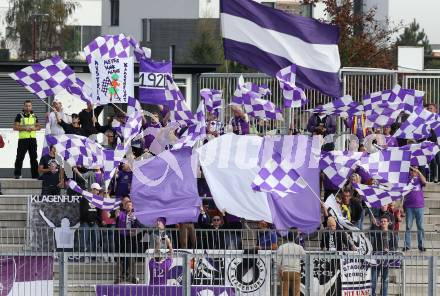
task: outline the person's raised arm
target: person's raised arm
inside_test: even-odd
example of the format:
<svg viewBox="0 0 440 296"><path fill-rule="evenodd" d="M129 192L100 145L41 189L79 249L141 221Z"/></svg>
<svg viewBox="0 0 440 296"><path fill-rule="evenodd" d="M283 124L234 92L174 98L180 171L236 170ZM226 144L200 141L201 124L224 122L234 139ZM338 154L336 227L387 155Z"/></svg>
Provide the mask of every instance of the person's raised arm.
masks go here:
<svg viewBox="0 0 440 296"><path fill-rule="evenodd" d="M53 222L51 221L45 216L43 211L41 209L39 212L40 215L43 219L50 227L55 228L55 226Z"/></svg>

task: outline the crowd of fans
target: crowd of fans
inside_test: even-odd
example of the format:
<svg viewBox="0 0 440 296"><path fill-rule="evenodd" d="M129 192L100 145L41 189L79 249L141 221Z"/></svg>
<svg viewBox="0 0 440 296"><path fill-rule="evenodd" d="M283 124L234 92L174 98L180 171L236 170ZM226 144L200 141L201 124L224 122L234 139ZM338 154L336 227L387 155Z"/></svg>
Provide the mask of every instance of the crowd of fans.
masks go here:
<svg viewBox="0 0 440 296"><path fill-rule="evenodd" d="M25 101L23 112L16 116L14 129L20 132L14 175L18 179L21 175L21 168L25 153L29 152L33 178L40 178L43 182L42 194L50 195L60 194L60 190L64 188L66 179L74 179L80 187L97 195L107 195L119 197L122 201L120 209L112 211L102 211L96 208L83 197L80 201L80 219L81 227L90 231L84 231L79 244L81 251L97 252L99 248L105 252L133 252L142 251L153 246L156 249L191 248L214 249L243 249L243 234L241 230L248 227L248 222L229 214L224 210L218 210L209 198L204 199L198 223L184 223L176 225L167 225L166 228L178 228L178 232L165 230L166 216L157 220L157 233L138 232L133 229L145 227L137 219L130 198L130 188L133 175L129 161L120 164L107 192L103 191L104 183L102 171L98 168L70 167L57 156L55 147L49 146L49 154L43 155L38 166L36 164L36 146L35 131L41 129L38 120L32 112L32 105L30 101ZM426 177L437 183L440 169L440 157L438 153L428 168L411 167L410 181L416 188L403 198L403 204L394 202L380 208L370 208L350 185L354 183L373 184L373 180L361 170L355 171L342 190L332 184L323 173L321 179L324 203L331 194L335 195L345 218L363 231L365 215L369 217L371 230L378 230L370 236L374 250L380 252L397 250L399 225L405 217L406 229L403 252L411 249L411 239L410 232L415 218L418 232L418 249L423 252L426 250L424 243L424 201L423 188L427 182ZM123 123L125 115L115 108L116 115L103 126L96 119L104 108L100 107L95 108L90 104L78 114L68 115L64 113L61 102L54 100L53 111L48 115L47 134L59 135L64 133L95 137L101 132L104 136L103 146L114 150L118 136L112 121ZM394 138L391 133L405 120L403 112L394 125L376 129L364 128L365 118L361 116L345 119L344 123L351 133L357 136L358 143L349 143L350 149L370 153L389 147L397 147L412 142ZM257 133L264 128L264 123L259 123L255 126L251 124L246 114L238 107L233 107L230 122L225 126L209 113L207 123L207 141L226 132L242 135ZM321 249L332 251L351 250L355 251L356 247L345 232L339 232L338 224L322 203L323 216L322 225L328 230L320 239ZM299 255L304 245L304 237L300 234L294 242L279 247L278 243L280 236L268 223L262 221L258 223L259 231L254 250L277 250L282 253L291 252ZM312 114L308 121L307 130L310 134L327 136L336 133L336 117L324 114ZM167 108L160 107L150 119L143 118L143 128L161 128L167 124L169 113ZM150 134L131 145L134 158L147 154L152 155L149 149L153 140ZM120 261L123 270L129 274L120 274L122 280L132 276L129 268L134 265L132 258L126 258ZM282 276L290 277L285 281L297 283L297 268L284 267ZM209 197L210 193L206 182L202 177L199 181L199 196ZM382 280L387 281L387 270L374 270L372 284L374 288L379 273L382 272ZM323 145L322 150L334 150L334 144L330 142ZM163 264L167 259L158 255L156 264ZM425 107L432 112L436 112L436 105L429 104ZM183 130L176 130L174 137L182 136ZM111 230L116 228L125 230L116 233ZM298 134L297 130L291 129L289 134ZM434 135L429 141L437 141Z"/></svg>

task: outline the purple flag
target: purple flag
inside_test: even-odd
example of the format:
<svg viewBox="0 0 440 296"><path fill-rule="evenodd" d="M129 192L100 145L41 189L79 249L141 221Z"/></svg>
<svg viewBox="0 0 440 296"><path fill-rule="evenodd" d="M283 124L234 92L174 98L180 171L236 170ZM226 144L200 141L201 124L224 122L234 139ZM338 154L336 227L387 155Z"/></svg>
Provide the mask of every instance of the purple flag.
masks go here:
<svg viewBox="0 0 440 296"><path fill-rule="evenodd" d="M203 140L206 136L206 127L205 110L205 106L203 101L201 101L198 108L196 113L197 123L190 125L175 145L173 145L173 149L179 149L183 147L193 147L199 140Z"/></svg>
<svg viewBox="0 0 440 296"><path fill-rule="evenodd" d="M237 88L234 93L231 105L243 105L246 113L254 118L263 119L283 120L282 111L271 102L260 97L271 93L267 86L263 85L258 86L257 84L250 82L244 82L243 76L240 76L238 83Z"/></svg>
<svg viewBox="0 0 440 296"><path fill-rule="evenodd" d="M346 181L353 171L358 164L363 154L362 152L340 151L329 151L331 152L326 152L321 155L319 166L322 171L335 186L342 188Z"/></svg>
<svg viewBox="0 0 440 296"><path fill-rule="evenodd" d="M120 199L101 196L92 194L91 192L86 191L79 187L75 181L69 179L68 184L69 188L81 195L85 198L94 206L99 209L104 210L108 210L110 211L119 208L120 200Z"/></svg>
<svg viewBox="0 0 440 296"><path fill-rule="evenodd" d="M360 167L373 178L379 180L384 183L389 183L396 187L402 187L407 184L409 177L410 164L411 152L397 149L391 149L389 150L383 150L361 158Z"/></svg>
<svg viewBox="0 0 440 296"><path fill-rule="evenodd" d="M204 101L207 111L212 114L216 116L218 116L218 111L222 106L222 102L223 102L222 98L223 92L222 90L210 89L205 88L200 90L200 94L202 98Z"/></svg>
<svg viewBox="0 0 440 296"><path fill-rule="evenodd" d="M119 165L123 159L128 150L129 146L119 143L115 149L116 150L108 149L103 150L103 165L102 163L104 181L105 185L105 189L107 189Z"/></svg>
<svg viewBox="0 0 440 296"><path fill-rule="evenodd" d="M272 214L273 222L277 229L284 230L292 227L296 227L302 231L307 232L315 231L320 224L319 177L319 169L318 165L320 152L320 143L318 137L310 137L301 135L299 136L265 137L260 152L260 164L265 163L275 154L279 154L284 159L289 160L295 170L302 178L307 185L300 193L289 193L284 198L275 193L268 195L269 206Z"/></svg>
<svg viewBox="0 0 440 296"><path fill-rule="evenodd" d="M431 135L431 130L436 128L440 119L438 114L435 114L427 110L422 107L418 107L400 126L399 129L395 131L394 137L398 138L419 140L429 138Z"/></svg>
<svg viewBox="0 0 440 296"><path fill-rule="evenodd" d="M162 62L154 61L149 59L145 59L140 61L139 72L139 98L142 103L151 104L166 104L165 90L166 76L171 75L172 71L172 62L168 61Z"/></svg>
<svg viewBox="0 0 440 296"><path fill-rule="evenodd" d="M58 55L51 58L32 65L10 74L10 77L15 80L29 91L35 94L41 99L56 95L74 83L76 79L74 71L66 64L62 60Z"/></svg>
<svg viewBox="0 0 440 296"><path fill-rule="evenodd" d="M411 144L400 147L392 148L394 147L389 147L388 150L397 149L411 152L411 157L410 162L412 166L425 166L429 164L433 160L435 156L440 150L439 146L435 143L428 141L423 141L425 142L415 144Z"/></svg>
<svg viewBox="0 0 440 296"><path fill-rule="evenodd" d="M90 86L85 83L85 82L78 78L77 77L75 81L72 85L68 86L67 85L67 90L70 94L78 96L81 100L87 103L93 103L92 92L92 90Z"/></svg>
<svg viewBox="0 0 440 296"><path fill-rule="evenodd" d="M385 206L396 200L401 199L411 191L414 189L414 185L410 184L403 187L393 187L389 188L380 186L359 184L353 183L353 186L366 203L376 208L380 208L381 206Z"/></svg>
<svg viewBox="0 0 440 296"><path fill-rule="evenodd" d="M151 50L144 47L140 47L139 43L132 37L120 34L118 35L110 35L100 36L96 38L91 42L84 48L84 52L86 59L87 63L90 64L92 60L97 58L102 59L106 59L118 57L125 58L130 56L130 48L132 47L137 60L140 61L143 59L149 59L151 56Z"/></svg>
<svg viewBox="0 0 440 296"><path fill-rule="evenodd" d="M308 100L302 88L297 87L295 83L296 79L296 65L291 65L281 70L276 74L277 81L279 81L280 87L283 91L284 103L284 108L298 108L303 106L307 104Z"/></svg>
<svg viewBox="0 0 440 296"><path fill-rule="evenodd" d="M234 60L273 76L281 69L293 64L297 64L296 83L298 87L316 89L327 95L334 97L341 97L341 84L339 78L340 61L338 49L339 33L338 27L322 23L312 18L289 14L279 10L271 8L250 0L220 0L223 46L226 59Z"/></svg>
<svg viewBox="0 0 440 296"><path fill-rule="evenodd" d="M134 163L131 195L138 219L144 224L149 226L154 225L157 217L165 217L167 220L167 224L173 224L187 222L196 222L199 215L199 207L201 204L201 200L199 196L193 166L192 149L187 148L176 150L167 150L154 157Z"/></svg>
<svg viewBox="0 0 440 296"><path fill-rule="evenodd" d="M326 104L317 106L313 109L308 110L309 112L316 113L323 113L329 115L335 115L343 117L350 117L360 115L362 115L364 107L358 103L353 101L351 96L345 94L345 96L334 100Z"/></svg>
<svg viewBox="0 0 440 296"><path fill-rule="evenodd" d="M30 291L34 290L39 291L45 291L49 296L53 291L53 257L49 256L0 256L0 296L13 295L24 295L26 291Z"/></svg>

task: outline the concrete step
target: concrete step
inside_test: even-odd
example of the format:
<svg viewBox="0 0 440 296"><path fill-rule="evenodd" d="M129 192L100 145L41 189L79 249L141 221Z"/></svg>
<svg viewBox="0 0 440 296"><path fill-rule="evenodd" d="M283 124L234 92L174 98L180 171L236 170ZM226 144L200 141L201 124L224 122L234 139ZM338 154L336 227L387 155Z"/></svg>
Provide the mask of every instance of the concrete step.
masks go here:
<svg viewBox="0 0 440 296"><path fill-rule="evenodd" d="M40 195L41 193L41 188L9 188L3 189L2 187L2 193L8 195L28 195L26 196L33 195Z"/></svg>
<svg viewBox="0 0 440 296"><path fill-rule="evenodd" d="M27 210L13 210L15 211L3 210L4 209L0 210L0 221L26 221L27 219Z"/></svg>
<svg viewBox="0 0 440 296"><path fill-rule="evenodd" d="M439 209L440 207L440 199L438 199L426 198L425 201L425 206L426 208Z"/></svg>
<svg viewBox="0 0 440 296"><path fill-rule="evenodd" d="M401 294L402 287L403 283L391 283L390 281L388 288L388 295L409 296L421 296L428 295L428 285L424 284L417 284L407 283L404 287L404 294ZM438 292L440 289L440 284L436 287Z"/></svg>
<svg viewBox="0 0 440 296"><path fill-rule="evenodd" d="M27 189L32 189L41 188L42 181L40 180L23 178L23 179L3 178L1 178L0 181L2 189L18 188Z"/></svg>
<svg viewBox="0 0 440 296"><path fill-rule="evenodd" d="M424 193L424 197L428 199L429 197L429 199L433 199L440 200L440 192L435 192L425 191Z"/></svg>
<svg viewBox="0 0 440 296"><path fill-rule="evenodd" d="M27 227L27 223L26 219L22 220L16 220L18 221L12 220L13 221L0 220L0 228L23 228Z"/></svg>

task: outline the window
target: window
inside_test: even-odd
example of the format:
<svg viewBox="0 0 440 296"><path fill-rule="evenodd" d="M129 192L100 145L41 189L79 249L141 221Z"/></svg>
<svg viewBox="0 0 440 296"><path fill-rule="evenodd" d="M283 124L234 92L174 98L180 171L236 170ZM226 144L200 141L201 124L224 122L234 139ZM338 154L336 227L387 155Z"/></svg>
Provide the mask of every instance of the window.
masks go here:
<svg viewBox="0 0 440 296"><path fill-rule="evenodd" d="M119 26L119 0L110 0L110 19L111 17L110 24L112 26Z"/></svg>
<svg viewBox="0 0 440 296"><path fill-rule="evenodd" d="M151 19L143 19L143 41L146 42L150 42L151 40Z"/></svg>
<svg viewBox="0 0 440 296"><path fill-rule="evenodd" d="M273 2L261 2L261 4L262 4L269 7L274 8L275 7L275 3Z"/></svg>

